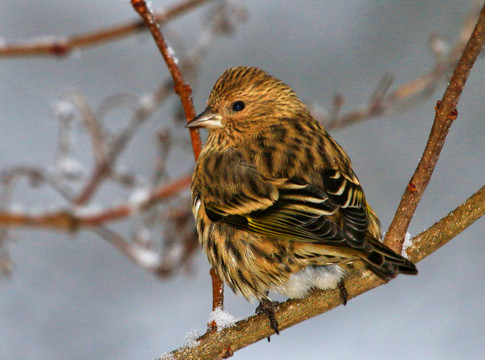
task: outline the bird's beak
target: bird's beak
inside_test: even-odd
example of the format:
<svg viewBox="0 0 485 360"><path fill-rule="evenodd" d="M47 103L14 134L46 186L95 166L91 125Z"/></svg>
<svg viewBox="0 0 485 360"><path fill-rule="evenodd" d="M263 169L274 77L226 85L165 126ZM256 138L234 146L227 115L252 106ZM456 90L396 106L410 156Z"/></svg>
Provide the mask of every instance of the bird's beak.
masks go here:
<svg viewBox="0 0 485 360"><path fill-rule="evenodd" d="M205 128L210 130L214 129L223 128L222 121L222 116L218 114L213 112L208 106L203 112L187 123L185 127L190 128Z"/></svg>

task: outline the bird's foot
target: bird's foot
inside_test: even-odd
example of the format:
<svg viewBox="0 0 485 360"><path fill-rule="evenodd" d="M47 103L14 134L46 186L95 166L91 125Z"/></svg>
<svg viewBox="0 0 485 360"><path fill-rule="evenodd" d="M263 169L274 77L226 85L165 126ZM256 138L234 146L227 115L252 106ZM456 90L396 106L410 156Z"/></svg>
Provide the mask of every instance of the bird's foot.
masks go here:
<svg viewBox="0 0 485 360"><path fill-rule="evenodd" d="M279 335L278 323L275 314L275 308L278 304L278 302L269 300L270 299L262 298L259 305L256 309L256 314L262 313L266 314L270 322L270 326L275 332L275 333ZM270 337L268 335L268 341L270 341Z"/></svg>
<svg viewBox="0 0 485 360"><path fill-rule="evenodd" d="M339 290L341 300L342 300L344 307L347 303L348 297L348 292L345 286L345 284L343 280L340 280L337 285Z"/></svg>

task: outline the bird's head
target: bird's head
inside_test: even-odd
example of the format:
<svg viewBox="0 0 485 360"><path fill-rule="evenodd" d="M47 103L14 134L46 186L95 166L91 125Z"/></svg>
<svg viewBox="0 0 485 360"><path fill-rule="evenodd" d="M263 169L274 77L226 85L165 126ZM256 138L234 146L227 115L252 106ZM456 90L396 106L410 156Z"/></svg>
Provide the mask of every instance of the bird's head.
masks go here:
<svg viewBox="0 0 485 360"><path fill-rule="evenodd" d="M194 128L205 128L211 131L216 131L230 125L241 130L247 128L254 129L273 120L297 116L308 111L306 107L300 100L291 88L279 80L269 75L265 72L257 68L240 66L226 70L214 85L207 103L207 107L203 112L188 123L185 127Z"/></svg>

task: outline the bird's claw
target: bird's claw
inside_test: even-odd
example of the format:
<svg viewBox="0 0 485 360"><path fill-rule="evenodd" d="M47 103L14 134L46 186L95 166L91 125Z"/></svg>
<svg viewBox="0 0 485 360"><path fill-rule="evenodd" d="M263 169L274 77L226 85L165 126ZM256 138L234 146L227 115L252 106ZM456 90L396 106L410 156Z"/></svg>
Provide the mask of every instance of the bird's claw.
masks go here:
<svg viewBox="0 0 485 360"><path fill-rule="evenodd" d="M341 300L342 300L344 307L347 303L348 297L348 292L345 286L345 284L343 280L340 280L337 285L339 290Z"/></svg>
<svg viewBox="0 0 485 360"><path fill-rule="evenodd" d="M277 335L279 335L278 322L275 315L275 308L278 304L278 302L274 301L274 302L268 299L264 298L262 298L259 305L256 309L256 313L258 314L263 313L268 317L270 323L270 327L274 330ZM270 341L270 337L268 335L268 341Z"/></svg>

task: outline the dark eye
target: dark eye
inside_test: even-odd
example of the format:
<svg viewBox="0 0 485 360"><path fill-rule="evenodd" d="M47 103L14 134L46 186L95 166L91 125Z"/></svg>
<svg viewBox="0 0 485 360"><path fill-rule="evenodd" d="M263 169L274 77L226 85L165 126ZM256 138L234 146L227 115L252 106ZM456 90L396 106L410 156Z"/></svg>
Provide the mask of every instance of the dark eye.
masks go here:
<svg viewBox="0 0 485 360"><path fill-rule="evenodd" d="M235 111L242 111L245 107L245 103L242 101L237 101L232 104L232 109Z"/></svg>

